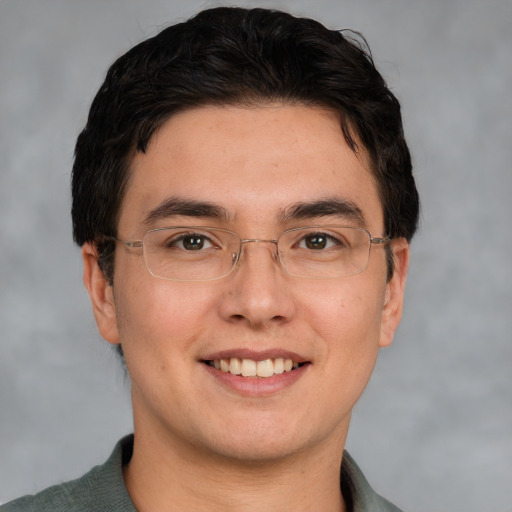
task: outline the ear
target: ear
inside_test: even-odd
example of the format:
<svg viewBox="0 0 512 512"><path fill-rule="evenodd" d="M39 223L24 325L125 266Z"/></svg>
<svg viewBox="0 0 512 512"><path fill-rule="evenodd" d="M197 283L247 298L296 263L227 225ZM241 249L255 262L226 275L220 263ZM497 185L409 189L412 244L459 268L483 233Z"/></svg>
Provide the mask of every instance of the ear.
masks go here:
<svg viewBox="0 0 512 512"><path fill-rule="evenodd" d="M83 278L84 284L90 296L93 311L99 331L103 338L110 343L115 344L119 344L119 334L117 326L117 317L112 286L109 283L99 265L97 250L95 244L85 243L82 249L82 255L84 267Z"/></svg>
<svg viewBox="0 0 512 512"><path fill-rule="evenodd" d="M396 330L400 322L402 315L405 287L409 262L410 247L408 243L403 237L390 242L394 257L394 270L393 275L386 287L383 312L381 320L381 330L379 347L385 347L391 345Z"/></svg>

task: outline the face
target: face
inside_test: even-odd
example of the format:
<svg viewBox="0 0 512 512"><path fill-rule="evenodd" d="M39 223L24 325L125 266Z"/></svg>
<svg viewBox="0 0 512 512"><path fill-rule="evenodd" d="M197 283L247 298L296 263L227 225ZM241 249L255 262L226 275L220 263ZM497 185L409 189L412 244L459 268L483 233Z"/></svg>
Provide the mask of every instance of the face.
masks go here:
<svg viewBox="0 0 512 512"><path fill-rule="evenodd" d="M267 460L344 446L351 410L369 380L379 347L388 345L399 322L408 256L407 243L395 239L396 270L391 281L386 282L386 259L384 246L372 246L368 267L361 274L335 279L311 279L289 276L276 260L274 243L251 243L244 245L242 260L228 277L208 282L172 282L153 277L146 270L141 249L117 245L113 288L107 284L97 266L92 246L84 246L85 278L101 333L109 342L122 344L131 381L136 432L150 434L176 446L192 446L199 454L247 460ZM148 229L176 225L212 226L231 230L248 239L276 239L285 229L322 223L360 225L377 237L385 236L382 208L376 184L363 155L357 157L345 143L336 113L312 107L272 105L251 108L205 107L176 114L153 136L146 154L138 154L133 161L131 177L120 213L118 236L124 240L140 240ZM215 361L237 358L250 367L254 361L290 359L300 367L271 377L244 377L214 368ZM341 210L324 215L309 211L299 218L289 213L300 203L309 204L328 199L358 207L358 219ZM184 202L207 203L217 208L191 211L178 206Z"/></svg>

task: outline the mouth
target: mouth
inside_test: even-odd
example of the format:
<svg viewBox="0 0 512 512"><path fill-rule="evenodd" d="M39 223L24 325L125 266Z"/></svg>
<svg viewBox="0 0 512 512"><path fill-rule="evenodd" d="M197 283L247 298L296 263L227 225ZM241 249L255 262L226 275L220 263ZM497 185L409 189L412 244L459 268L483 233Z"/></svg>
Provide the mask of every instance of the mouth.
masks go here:
<svg viewBox="0 0 512 512"><path fill-rule="evenodd" d="M204 360L203 363L224 373L229 373L233 375L250 378L268 378L288 372L292 372L309 363L295 361L289 358L269 358L262 360L258 360L243 358L231 357L233 358L225 358L209 360Z"/></svg>

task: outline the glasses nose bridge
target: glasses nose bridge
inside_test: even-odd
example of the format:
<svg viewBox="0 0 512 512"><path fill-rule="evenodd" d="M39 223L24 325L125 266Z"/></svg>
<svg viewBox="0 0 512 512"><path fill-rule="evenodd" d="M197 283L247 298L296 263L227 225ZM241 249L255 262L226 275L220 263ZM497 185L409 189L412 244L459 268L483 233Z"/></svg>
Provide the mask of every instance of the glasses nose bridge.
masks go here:
<svg viewBox="0 0 512 512"><path fill-rule="evenodd" d="M280 262L278 247L278 239L241 239L240 244L240 255L239 259L242 260L244 256L244 252L245 247L244 246L251 243L260 244L274 244L273 258Z"/></svg>
<svg viewBox="0 0 512 512"><path fill-rule="evenodd" d="M272 243L276 245L277 248L278 240L276 239L241 239L241 245L243 245L247 243L253 243L251 242L258 243Z"/></svg>
<svg viewBox="0 0 512 512"><path fill-rule="evenodd" d="M250 243L261 244L274 244L275 248L275 253L277 256L278 252L278 240L276 239L241 239L240 244L241 251L243 250L244 246L245 245Z"/></svg>

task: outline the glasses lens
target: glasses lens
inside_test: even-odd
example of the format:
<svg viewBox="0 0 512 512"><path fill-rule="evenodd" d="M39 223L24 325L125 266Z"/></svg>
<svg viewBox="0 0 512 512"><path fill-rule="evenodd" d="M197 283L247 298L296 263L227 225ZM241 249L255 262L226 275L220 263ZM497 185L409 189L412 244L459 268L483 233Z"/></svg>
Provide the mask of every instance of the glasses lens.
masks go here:
<svg viewBox="0 0 512 512"><path fill-rule="evenodd" d="M156 277L176 281L204 281L217 279L225 276L231 272L239 254L240 242L238 235L227 231L202 227L175 227L151 230L145 235L143 244L145 261L149 272Z"/></svg>
<svg viewBox="0 0 512 512"><path fill-rule="evenodd" d="M329 278L353 275L361 272L368 266L370 246L370 235L365 229L330 226L316 226L290 230L283 233L279 239L279 256L284 267L289 274L296 276L319 278Z"/></svg>

